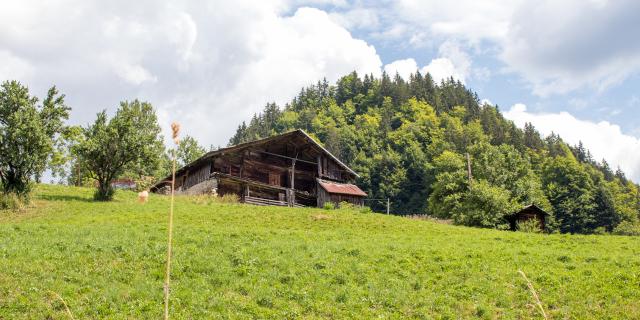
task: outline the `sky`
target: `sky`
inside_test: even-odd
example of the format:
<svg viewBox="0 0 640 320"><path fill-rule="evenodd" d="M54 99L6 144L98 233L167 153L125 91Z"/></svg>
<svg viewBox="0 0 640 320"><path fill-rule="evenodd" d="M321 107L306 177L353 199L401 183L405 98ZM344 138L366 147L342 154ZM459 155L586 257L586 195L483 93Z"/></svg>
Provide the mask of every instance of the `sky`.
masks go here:
<svg viewBox="0 0 640 320"><path fill-rule="evenodd" d="M151 102L157 110L161 124L167 134L172 121L180 121L184 132L197 138L203 145L225 146L239 124L261 110L267 102L286 103L304 87L324 78L331 82L352 71L379 75L384 71L406 77L417 70L431 73L435 80L452 76L476 91L481 99L497 106L519 127L530 121L545 135L555 132L571 144L583 143L597 159L606 159L614 169L619 166L636 182L640 181L640 2L632 0L502 1L411 1L270 0L260 1L170 1L144 0L136 1L30 0L16 1L0 0L0 80L18 80L29 86L32 93L42 98L50 86L56 85L72 109L70 123L84 125L95 119L96 113L104 109L113 115L120 101L138 99Z"/></svg>

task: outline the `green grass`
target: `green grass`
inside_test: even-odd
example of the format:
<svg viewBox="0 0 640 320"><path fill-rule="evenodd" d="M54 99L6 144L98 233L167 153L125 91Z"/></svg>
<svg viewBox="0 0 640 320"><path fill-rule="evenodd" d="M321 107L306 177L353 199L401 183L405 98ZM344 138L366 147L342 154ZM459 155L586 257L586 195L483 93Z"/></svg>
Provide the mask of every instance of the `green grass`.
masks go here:
<svg viewBox="0 0 640 320"><path fill-rule="evenodd" d="M210 203L204 204L191 198L179 198L176 203L171 308L172 319L243 318L359 318L540 318L526 283L516 271L523 270L537 289L545 309L554 318L640 318L640 237L547 235L476 229L347 210L297 209ZM134 192L119 192L112 203L91 202L93 190L42 185L37 188L32 207L20 213L0 212L0 319L67 319L64 307L49 291L55 291L64 298L77 319L156 319L162 316L162 289L166 244L168 197L152 195L148 204L138 204Z"/></svg>

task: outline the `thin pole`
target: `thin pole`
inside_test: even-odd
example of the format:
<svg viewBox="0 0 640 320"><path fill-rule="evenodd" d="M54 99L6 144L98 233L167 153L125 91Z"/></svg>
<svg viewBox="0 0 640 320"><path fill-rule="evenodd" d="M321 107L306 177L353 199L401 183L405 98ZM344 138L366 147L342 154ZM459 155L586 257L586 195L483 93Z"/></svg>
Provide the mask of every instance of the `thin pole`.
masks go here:
<svg viewBox="0 0 640 320"><path fill-rule="evenodd" d="M390 198L387 198L386 210L386 214L390 214Z"/></svg>
<svg viewBox="0 0 640 320"><path fill-rule="evenodd" d="M167 320L169 319L169 302L170 280L171 257L172 251L172 235L173 223L174 201L175 178L176 162L176 154L175 149L173 153L172 170L171 197L170 202L169 224L168 233L168 237L167 258L165 278L164 289L164 319Z"/></svg>
<svg viewBox="0 0 640 320"><path fill-rule="evenodd" d="M471 165L471 161L469 153L466 153L467 163L468 175L468 177L469 187L472 183L472 174Z"/></svg>

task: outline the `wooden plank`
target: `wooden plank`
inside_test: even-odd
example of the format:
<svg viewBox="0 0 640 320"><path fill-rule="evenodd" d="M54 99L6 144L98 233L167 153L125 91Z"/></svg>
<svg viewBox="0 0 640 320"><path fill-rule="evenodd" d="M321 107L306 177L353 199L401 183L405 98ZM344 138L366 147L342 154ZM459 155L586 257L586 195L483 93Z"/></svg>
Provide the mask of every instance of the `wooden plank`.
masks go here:
<svg viewBox="0 0 640 320"><path fill-rule="evenodd" d="M300 159L296 157L291 157L279 154L269 152L265 151L254 151L261 153L274 156L281 157L286 159L295 160L315 165L316 163L316 162Z"/></svg>

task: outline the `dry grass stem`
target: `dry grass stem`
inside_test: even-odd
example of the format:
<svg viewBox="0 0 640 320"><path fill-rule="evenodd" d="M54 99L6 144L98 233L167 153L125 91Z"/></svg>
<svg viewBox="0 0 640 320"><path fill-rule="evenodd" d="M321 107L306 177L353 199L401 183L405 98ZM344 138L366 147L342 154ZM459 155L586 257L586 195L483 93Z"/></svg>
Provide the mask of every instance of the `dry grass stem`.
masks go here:
<svg viewBox="0 0 640 320"><path fill-rule="evenodd" d="M175 149L173 153L172 166L171 195L170 204L168 234L167 259L166 266L164 289L164 318L165 320L169 319L169 306L170 284L171 257L172 253L172 243L173 221L175 190L176 155ZM171 124L174 142L178 145L179 141L178 135L180 130L180 125L175 122Z"/></svg>
<svg viewBox="0 0 640 320"><path fill-rule="evenodd" d="M524 278L527 283L527 285L531 292L542 315L545 320L548 319L548 318L542 304L536 291L532 284L523 271L519 270L518 269L518 273Z"/></svg>
<svg viewBox="0 0 640 320"><path fill-rule="evenodd" d="M176 122L174 122L171 124L172 132L172 137L175 144L177 145L179 144L179 140L180 124Z"/></svg>
<svg viewBox="0 0 640 320"><path fill-rule="evenodd" d="M68 306L65 301L60 295L53 291L48 291L50 292L58 299L61 301L65 308L66 312L70 318L70 319L75 320L75 319Z"/></svg>

